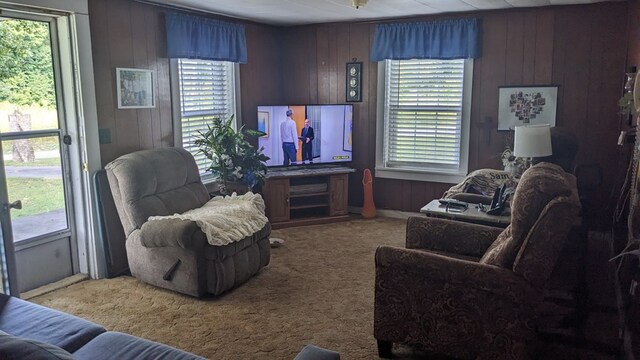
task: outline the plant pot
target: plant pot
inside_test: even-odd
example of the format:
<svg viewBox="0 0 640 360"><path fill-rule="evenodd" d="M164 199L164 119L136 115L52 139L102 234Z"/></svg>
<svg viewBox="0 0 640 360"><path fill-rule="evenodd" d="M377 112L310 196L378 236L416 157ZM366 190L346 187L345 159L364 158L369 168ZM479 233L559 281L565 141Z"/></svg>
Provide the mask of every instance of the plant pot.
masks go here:
<svg viewBox="0 0 640 360"><path fill-rule="evenodd" d="M242 195L252 190L246 185L242 183L230 181L225 182L219 179L217 181L219 188L220 193L223 195L231 195L235 192L238 195Z"/></svg>

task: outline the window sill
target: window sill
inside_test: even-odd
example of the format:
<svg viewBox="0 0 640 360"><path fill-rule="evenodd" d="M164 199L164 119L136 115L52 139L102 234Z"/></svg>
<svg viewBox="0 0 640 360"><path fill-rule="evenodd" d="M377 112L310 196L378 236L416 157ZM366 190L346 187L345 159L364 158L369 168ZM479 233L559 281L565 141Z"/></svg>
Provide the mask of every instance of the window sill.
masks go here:
<svg viewBox="0 0 640 360"><path fill-rule="evenodd" d="M382 178L417 181L457 184L464 180L466 174L447 172L443 171L439 172L433 169L427 170L393 168L392 168L375 167L375 177Z"/></svg>
<svg viewBox="0 0 640 360"><path fill-rule="evenodd" d="M209 173L204 173L206 174L201 174L201 181L205 186L205 187L209 193L219 191L219 186L217 182L215 177Z"/></svg>
<svg viewBox="0 0 640 360"><path fill-rule="evenodd" d="M206 185L211 183L215 183L216 181L216 177L210 173L208 172L206 173L200 173L201 181L202 183Z"/></svg>

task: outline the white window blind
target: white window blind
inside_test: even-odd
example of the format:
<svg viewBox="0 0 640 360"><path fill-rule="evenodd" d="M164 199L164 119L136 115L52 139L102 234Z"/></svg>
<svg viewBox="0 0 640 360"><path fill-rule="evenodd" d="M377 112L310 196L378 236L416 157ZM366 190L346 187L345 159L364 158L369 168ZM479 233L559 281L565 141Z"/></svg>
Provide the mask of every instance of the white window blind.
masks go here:
<svg viewBox="0 0 640 360"><path fill-rule="evenodd" d="M201 173L210 165L204 155L198 151L198 147L194 143L199 131L205 131L214 118L218 117L226 119L235 113L234 64L230 62L189 59L178 59L178 66L180 109L180 119L182 143L183 148L189 151L195 158Z"/></svg>
<svg viewBox="0 0 640 360"><path fill-rule="evenodd" d="M388 60L386 65L384 131L384 166L388 168L426 168L446 170L459 170L461 162L462 121L464 73L464 60Z"/></svg>

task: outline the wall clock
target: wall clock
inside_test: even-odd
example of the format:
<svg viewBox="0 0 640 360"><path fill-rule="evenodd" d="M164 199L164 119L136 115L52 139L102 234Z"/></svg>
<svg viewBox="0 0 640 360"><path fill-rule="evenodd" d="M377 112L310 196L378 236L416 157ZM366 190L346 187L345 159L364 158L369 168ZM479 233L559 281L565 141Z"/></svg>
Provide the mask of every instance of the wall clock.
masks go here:
<svg viewBox="0 0 640 360"><path fill-rule="evenodd" d="M362 102L362 83L361 85L362 77L362 62L350 62L346 64L346 102Z"/></svg>

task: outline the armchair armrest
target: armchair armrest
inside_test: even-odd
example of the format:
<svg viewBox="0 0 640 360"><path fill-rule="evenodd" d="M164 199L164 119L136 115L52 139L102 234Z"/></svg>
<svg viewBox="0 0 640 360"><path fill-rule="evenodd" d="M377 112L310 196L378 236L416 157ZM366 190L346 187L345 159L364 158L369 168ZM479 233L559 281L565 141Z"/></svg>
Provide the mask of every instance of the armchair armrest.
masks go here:
<svg viewBox="0 0 640 360"><path fill-rule="evenodd" d="M504 229L438 218L422 217L416 217L408 218L406 232L406 248L411 249L425 249L452 253L476 257L478 258L482 257L487 249Z"/></svg>
<svg viewBox="0 0 640 360"><path fill-rule="evenodd" d="M203 238L206 243L206 236L196 224L194 221L175 219L150 220L143 224L140 230L140 237L142 245L146 247L179 247L187 249L191 249L201 243Z"/></svg>
<svg viewBox="0 0 640 360"><path fill-rule="evenodd" d="M376 251L375 258L377 274L383 268L392 268L394 273L408 273L417 278L426 286L431 283L439 283L458 288L467 292L475 291L492 294L501 299L510 301L516 304L523 304L540 299L541 293L533 287L522 277L505 268L445 256L418 250L398 248L387 246L380 246Z"/></svg>

